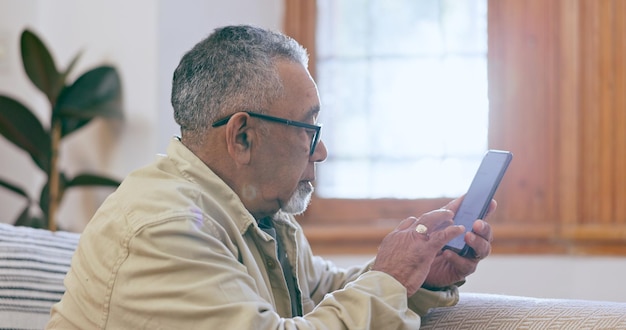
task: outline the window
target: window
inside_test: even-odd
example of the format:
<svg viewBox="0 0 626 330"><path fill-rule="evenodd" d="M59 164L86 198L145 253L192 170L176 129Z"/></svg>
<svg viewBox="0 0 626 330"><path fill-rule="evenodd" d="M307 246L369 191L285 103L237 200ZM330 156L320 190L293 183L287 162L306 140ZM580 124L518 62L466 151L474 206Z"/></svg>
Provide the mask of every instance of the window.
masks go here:
<svg viewBox="0 0 626 330"><path fill-rule="evenodd" d="M488 44L487 62L489 83L488 148L512 150L514 159L496 195L498 211L488 219L495 233L493 245L494 253L533 253L626 255L626 93L626 1L603 1L487 0ZM315 197L306 212L298 218L315 253L375 253L382 238L397 225L399 219L442 207L450 198L391 199L344 199ZM316 0L291 1L286 0L285 32L300 41L312 54L316 54L315 33ZM316 63L313 57L309 69L315 77Z"/></svg>
<svg viewBox="0 0 626 330"><path fill-rule="evenodd" d="M487 75L486 0L391 0L318 0L316 42L317 79L323 110L319 120L324 123L324 140L329 149L329 158L318 170L317 193L322 198L425 198L458 196L465 191L487 147L488 104L487 99Z"/></svg>

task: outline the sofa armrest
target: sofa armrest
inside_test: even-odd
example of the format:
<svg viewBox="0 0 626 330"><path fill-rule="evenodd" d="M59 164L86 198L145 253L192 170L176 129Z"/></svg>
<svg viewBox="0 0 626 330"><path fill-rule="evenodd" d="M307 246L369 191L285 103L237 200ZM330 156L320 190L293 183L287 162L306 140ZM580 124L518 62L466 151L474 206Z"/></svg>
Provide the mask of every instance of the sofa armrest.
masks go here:
<svg viewBox="0 0 626 330"><path fill-rule="evenodd" d="M66 232L51 232L46 230L27 227L16 227L11 225L0 223L0 329L42 329L49 319L51 306L60 300L65 290L63 280L70 266L71 259L78 242L79 234Z"/></svg>
<svg viewBox="0 0 626 330"><path fill-rule="evenodd" d="M553 299L474 293L461 293L459 303L452 307L432 309L429 314L422 318L422 329L626 329L626 303L599 301L563 299Z"/></svg>

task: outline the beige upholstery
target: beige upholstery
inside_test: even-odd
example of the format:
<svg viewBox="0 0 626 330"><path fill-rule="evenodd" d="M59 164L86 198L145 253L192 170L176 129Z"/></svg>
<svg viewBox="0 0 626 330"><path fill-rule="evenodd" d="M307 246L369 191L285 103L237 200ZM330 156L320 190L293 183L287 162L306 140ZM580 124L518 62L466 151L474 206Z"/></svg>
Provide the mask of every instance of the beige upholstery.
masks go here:
<svg viewBox="0 0 626 330"><path fill-rule="evenodd" d="M542 299L526 297L470 293L462 293L459 304L453 307L433 309L423 320L422 329L548 329L626 329L626 303L562 299Z"/></svg>

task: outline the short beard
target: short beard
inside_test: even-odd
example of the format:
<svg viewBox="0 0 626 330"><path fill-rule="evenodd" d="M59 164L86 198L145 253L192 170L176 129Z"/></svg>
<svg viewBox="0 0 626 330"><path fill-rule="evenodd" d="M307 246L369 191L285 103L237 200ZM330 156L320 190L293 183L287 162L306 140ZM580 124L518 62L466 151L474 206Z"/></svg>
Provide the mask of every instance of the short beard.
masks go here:
<svg viewBox="0 0 626 330"><path fill-rule="evenodd" d="M298 215L304 212L308 206L314 189L310 182L299 182L297 189L292 196L282 208L282 211L287 214Z"/></svg>

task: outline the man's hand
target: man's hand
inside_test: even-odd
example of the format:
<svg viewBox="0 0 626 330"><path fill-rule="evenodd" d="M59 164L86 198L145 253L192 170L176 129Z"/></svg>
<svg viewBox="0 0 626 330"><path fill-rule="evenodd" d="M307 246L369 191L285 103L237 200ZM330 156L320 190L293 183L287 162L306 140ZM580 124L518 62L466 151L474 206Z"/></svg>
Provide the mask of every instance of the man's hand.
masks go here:
<svg viewBox="0 0 626 330"><path fill-rule="evenodd" d="M476 220L472 227L472 232L465 233L465 241L473 250L466 256L462 257L450 250L441 251L435 258L430 269L430 272L424 281L424 286L428 288L443 288L464 280L469 275L473 273L476 269L479 261L489 255L491 251L491 242L493 238L492 230L488 223L482 220ZM463 198L459 198L446 205L444 209L450 210L456 212ZM487 214L493 212L497 206L496 200L492 200Z"/></svg>
<svg viewBox="0 0 626 330"><path fill-rule="evenodd" d="M452 220L453 212L446 209L440 209L424 214L418 219L411 217L402 221L398 227L384 238L379 248L372 270L381 271L392 276L406 287L408 296L412 295L421 287L431 270L431 264L446 243L464 232L464 226L454 226ZM415 230L420 228L420 232Z"/></svg>

